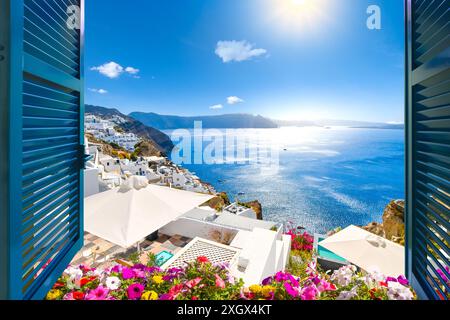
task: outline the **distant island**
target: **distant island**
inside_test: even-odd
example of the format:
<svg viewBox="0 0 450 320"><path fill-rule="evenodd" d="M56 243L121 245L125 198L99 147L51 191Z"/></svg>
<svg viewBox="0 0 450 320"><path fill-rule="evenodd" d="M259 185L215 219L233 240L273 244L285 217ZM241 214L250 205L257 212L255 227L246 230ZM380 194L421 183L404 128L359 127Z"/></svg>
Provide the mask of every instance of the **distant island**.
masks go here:
<svg viewBox="0 0 450 320"><path fill-rule="evenodd" d="M307 120L273 120L278 126L283 127L303 127L307 126L326 127L340 126L354 128L377 129L404 129L404 124L395 124L374 122L370 122L349 120L330 120L324 119L326 120L305 121Z"/></svg>
<svg viewBox="0 0 450 320"><path fill-rule="evenodd" d="M133 112L128 115L146 125L160 130L184 128L194 128L194 121L202 121L202 128L219 128L217 129L226 128L278 128L278 125L272 120L259 115L243 114L228 114L212 116L193 116L189 117L168 115L162 115L154 113Z"/></svg>

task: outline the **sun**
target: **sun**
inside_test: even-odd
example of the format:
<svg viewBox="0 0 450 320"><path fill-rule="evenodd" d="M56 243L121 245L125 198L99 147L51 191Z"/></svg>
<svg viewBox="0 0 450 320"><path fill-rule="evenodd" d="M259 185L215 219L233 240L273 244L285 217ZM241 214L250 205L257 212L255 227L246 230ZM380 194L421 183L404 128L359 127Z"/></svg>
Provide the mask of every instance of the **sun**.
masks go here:
<svg viewBox="0 0 450 320"><path fill-rule="evenodd" d="M270 0L270 5L267 11L270 16L272 21L279 25L286 32L306 32L310 30L319 28L323 19L328 11L328 7L330 4L330 0Z"/></svg>

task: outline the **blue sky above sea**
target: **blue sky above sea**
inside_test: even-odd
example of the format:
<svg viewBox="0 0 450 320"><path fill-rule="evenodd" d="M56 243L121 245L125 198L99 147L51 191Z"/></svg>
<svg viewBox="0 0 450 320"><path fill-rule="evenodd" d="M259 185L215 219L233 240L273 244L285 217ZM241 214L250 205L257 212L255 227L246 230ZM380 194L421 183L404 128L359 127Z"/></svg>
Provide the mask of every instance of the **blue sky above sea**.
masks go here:
<svg viewBox="0 0 450 320"><path fill-rule="evenodd" d="M211 115L229 113L248 113L288 120L341 119L388 122L403 122L404 105L403 98L403 76L404 24L403 1L397 0L207 0L136 0L128 2L98 0L86 2L86 103L117 108L124 113L138 111L180 115ZM366 26L367 15L366 10L369 5L378 5L381 9L381 30L369 30Z"/></svg>

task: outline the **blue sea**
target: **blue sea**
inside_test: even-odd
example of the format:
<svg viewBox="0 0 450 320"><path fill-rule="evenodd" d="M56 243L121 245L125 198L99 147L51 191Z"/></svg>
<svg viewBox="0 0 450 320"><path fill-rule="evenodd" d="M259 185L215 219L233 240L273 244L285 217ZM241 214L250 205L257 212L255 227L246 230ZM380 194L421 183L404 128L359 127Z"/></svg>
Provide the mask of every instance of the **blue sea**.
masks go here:
<svg viewBox="0 0 450 320"><path fill-rule="evenodd" d="M373 221L380 222L383 210L391 199L404 199L404 130L370 129L362 129L338 127L325 128L313 127L288 127L275 129L239 129L239 136L248 138L252 141L246 149L262 147L275 150L277 165L275 169L263 162L251 161L252 153L237 149L245 147L236 143L228 146L223 142L224 148L235 148L234 158L230 157L212 164L195 164L184 163L183 166L193 172L204 181L213 185L217 191L226 191L232 200L248 201L258 199L262 205L264 219L285 223L290 221L312 232L324 233L338 226L345 227L351 224L364 225ZM212 143L219 145L230 136L223 130L210 130L195 134L191 131L192 146L194 139L203 139L202 147L203 151L211 149ZM188 162L193 162L193 147L191 159L183 158ZM239 158L239 154L245 154L244 158ZM261 138L255 143L255 137ZM181 141L174 138L176 144ZM166 131L170 136L173 131Z"/></svg>

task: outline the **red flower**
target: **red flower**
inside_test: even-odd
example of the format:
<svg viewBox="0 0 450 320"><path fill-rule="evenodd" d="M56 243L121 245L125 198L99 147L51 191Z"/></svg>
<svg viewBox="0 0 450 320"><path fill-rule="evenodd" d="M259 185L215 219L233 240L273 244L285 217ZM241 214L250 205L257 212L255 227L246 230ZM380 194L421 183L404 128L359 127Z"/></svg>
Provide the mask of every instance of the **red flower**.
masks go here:
<svg viewBox="0 0 450 320"><path fill-rule="evenodd" d="M77 300L83 300L84 298L84 294L82 292L78 291L74 291L72 294L74 299Z"/></svg>
<svg viewBox="0 0 450 320"><path fill-rule="evenodd" d="M58 282L55 283L53 287L53 289L55 289L59 288L64 287L64 283L58 281Z"/></svg>
<svg viewBox="0 0 450 320"><path fill-rule="evenodd" d="M203 256L199 256L198 258L197 256L197 262L202 263L208 263L209 261L207 257Z"/></svg>
<svg viewBox="0 0 450 320"><path fill-rule="evenodd" d="M96 277L94 276L90 276L92 277L87 277L81 278L80 282L80 286L84 286L89 283L96 279Z"/></svg>
<svg viewBox="0 0 450 320"><path fill-rule="evenodd" d="M388 286L387 282L380 282L380 285L384 287L388 287Z"/></svg>
<svg viewBox="0 0 450 320"><path fill-rule="evenodd" d="M196 296L192 296L191 300L197 300L200 299Z"/></svg>

